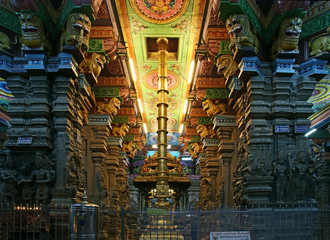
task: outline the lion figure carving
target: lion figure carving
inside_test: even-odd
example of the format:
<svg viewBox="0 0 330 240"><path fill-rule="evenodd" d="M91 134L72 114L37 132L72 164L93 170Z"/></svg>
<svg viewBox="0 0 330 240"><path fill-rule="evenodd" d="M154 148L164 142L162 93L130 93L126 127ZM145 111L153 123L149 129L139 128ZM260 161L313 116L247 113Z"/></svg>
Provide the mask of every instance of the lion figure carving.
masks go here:
<svg viewBox="0 0 330 240"><path fill-rule="evenodd" d="M73 13L69 15L67 22L65 31L62 34L60 38L60 51L62 51L64 45L68 45L76 49L80 47L84 51L88 51L89 45L89 36L91 28L91 22L86 14L80 13Z"/></svg>
<svg viewBox="0 0 330 240"><path fill-rule="evenodd" d="M129 125L125 123L124 123L120 125L118 124L114 124L112 127L112 135L116 136L123 137L128 133L129 129Z"/></svg>
<svg viewBox="0 0 330 240"><path fill-rule="evenodd" d="M217 103L219 104L214 103L209 99L206 100L202 102L203 110L206 111L207 115L212 118L215 115L220 115L227 114L227 105L223 103Z"/></svg>
<svg viewBox="0 0 330 240"><path fill-rule="evenodd" d="M218 67L218 72L219 74L222 72L225 78L228 79L228 78L236 73L238 69L238 65L237 64L233 59L232 55L221 55L217 60L216 66Z"/></svg>
<svg viewBox="0 0 330 240"><path fill-rule="evenodd" d="M11 49L11 45L16 45L18 43L17 39L18 39L16 35L15 42L12 42L6 34L2 32L0 32L0 50L9 50Z"/></svg>
<svg viewBox="0 0 330 240"><path fill-rule="evenodd" d="M24 12L22 13L21 13L19 17L21 26L23 47L25 46L29 48L40 48L47 52L49 54L51 51L51 45L46 37L46 33L44 29L43 25L41 21L37 16L30 13Z"/></svg>
<svg viewBox="0 0 330 240"><path fill-rule="evenodd" d="M233 52L235 53L237 49L239 49L243 47L251 47L253 48L255 53L258 53L259 49L259 42L257 37L255 33L253 33L248 19L246 15L240 14L232 14L226 21L226 27L230 38L230 42L229 49Z"/></svg>
<svg viewBox="0 0 330 240"><path fill-rule="evenodd" d="M272 54L274 58L278 53L287 52L293 52L297 53L299 52L298 47L299 37L301 32L302 24L303 22L301 18L295 17L291 17L293 18L288 18L284 20L281 24L278 38L274 43L272 47Z"/></svg>
<svg viewBox="0 0 330 240"><path fill-rule="evenodd" d="M115 116L120 108L121 102L118 98L113 98L109 101L108 99L102 102L98 102L96 105L96 112L102 114L110 114L111 116Z"/></svg>
<svg viewBox="0 0 330 240"><path fill-rule="evenodd" d="M203 148L202 144L197 142L193 142L192 144L191 142L191 147L192 149L196 154L201 153L203 152Z"/></svg>
<svg viewBox="0 0 330 240"><path fill-rule="evenodd" d="M215 133L215 132L212 127L213 126L208 126L208 127L204 125L201 124L196 127L196 129L198 134L200 134L201 138L214 138L216 134Z"/></svg>
<svg viewBox="0 0 330 240"><path fill-rule="evenodd" d="M79 66L79 70L82 72L92 72L95 77L97 77L100 75L101 71L104 67L104 65L106 62L106 58L104 55L96 53L93 53L90 57L86 58L81 62Z"/></svg>
<svg viewBox="0 0 330 240"><path fill-rule="evenodd" d="M136 145L134 141L125 141L123 142L122 151L126 152L129 157L134 158L137 151Z"/></svg>
<svg viewBox="0 0 330 240"><path fill-rule="evenodd" d="M329 52L330 50L330 27L328 27L326 33L323 33L313 38L309 41L308 46L309 47L311 48L310 56L318 56L326 52Z"/></svg>

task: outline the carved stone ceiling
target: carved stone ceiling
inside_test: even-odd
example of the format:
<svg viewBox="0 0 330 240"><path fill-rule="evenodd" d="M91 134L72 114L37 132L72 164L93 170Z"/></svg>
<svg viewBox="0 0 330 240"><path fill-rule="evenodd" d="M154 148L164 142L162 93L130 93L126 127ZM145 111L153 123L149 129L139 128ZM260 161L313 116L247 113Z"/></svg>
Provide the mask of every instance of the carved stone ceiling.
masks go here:
<svg viewBox="0 0 330 240"><path fill-rule="evenodd" d="M173 134L173 138L177 139L180 126L184 118L183 112L184 108L184 102L188 95L188 79L190 64L193 58L194 51L198 42L205 0L164 0L160 1L142 0L116 0L119 17L128 49L129 56L133 61L135 66L136 78L135 86L138 91L138 98L142 101L143 109L143 120L147 125L149 136L152 137L157 130L157 104L158 100L157 93L157 67L158 63L156 38L165 37L169 39L168 50L168 76L169 80L168 85L169 92L168 99L168 127L169 135Z"/></svg>

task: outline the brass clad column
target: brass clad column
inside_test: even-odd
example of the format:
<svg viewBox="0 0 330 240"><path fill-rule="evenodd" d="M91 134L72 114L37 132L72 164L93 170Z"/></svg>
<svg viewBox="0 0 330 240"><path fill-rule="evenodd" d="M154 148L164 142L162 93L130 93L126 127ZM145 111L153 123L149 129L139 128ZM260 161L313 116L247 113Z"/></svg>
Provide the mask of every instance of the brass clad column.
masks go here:
<svg viewBox="0 0 330 240"><path fill-rule="evenodd" d="M168 102L167 98L168 92L167 88L168 84L167 71L167 48L168 40L165 38L157 38L158 50L158 102L157 106L158 110L158 132L157 130L158 138L157 142L158 150L158 155L157 159L158 165L157 177L156 194L157 199L156 206L160 208L169 208L169 203L166 198L169 197L168 172L167 171L167 119L168 121L167 114Z"/></svg>

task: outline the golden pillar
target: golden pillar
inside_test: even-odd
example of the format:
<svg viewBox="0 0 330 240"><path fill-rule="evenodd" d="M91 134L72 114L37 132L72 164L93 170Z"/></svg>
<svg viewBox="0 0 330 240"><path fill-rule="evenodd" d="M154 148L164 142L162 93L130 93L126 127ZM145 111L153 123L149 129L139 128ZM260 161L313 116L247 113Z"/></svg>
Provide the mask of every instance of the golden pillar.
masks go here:
<svg viewBox="0 0 330 240"><path fill-rule="evenodd" d="M169 196L168 174L167 167L167 119L168 121L167 114L168 102L167 97L168 93L167 60L167 48L168 40L165 38L157 38L158 50L158 102L157 106L158 110L158 132L157 130L158 138L157 142L158 150L158 155L157 159L158 165L157 177L156 194L157 199L156 206L160 208L168 208L170 203L166 200Z"/></svg>

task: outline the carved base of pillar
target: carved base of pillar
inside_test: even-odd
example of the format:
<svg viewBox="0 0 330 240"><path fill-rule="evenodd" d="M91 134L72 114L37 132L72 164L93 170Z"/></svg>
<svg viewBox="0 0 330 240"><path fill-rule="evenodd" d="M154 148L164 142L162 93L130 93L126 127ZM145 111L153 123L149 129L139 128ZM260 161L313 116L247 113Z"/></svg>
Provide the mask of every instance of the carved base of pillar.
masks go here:
<svg viewBox="0 0 330 240"><path fill-rule="evenodd" d="M77 190L75 187L70 187L72 188L60 189L53 189L52 188L51 193L53 197L51 201L51 206L52 206L59 205L57 206L64 205L70 205L74 203L80 202L82 201L83 193L78 191Z"/></svg>
<svg viewBox="0 0 330 240"><path fill-rule="evenodd" d="M243 198L247 200L248 205L269 205L270 203L270 198L269 196L272 190L271 183L272 185L273 177L263 176L259 176L261 177L246 177L245 180L245 186L243 192Z"/></svg>

